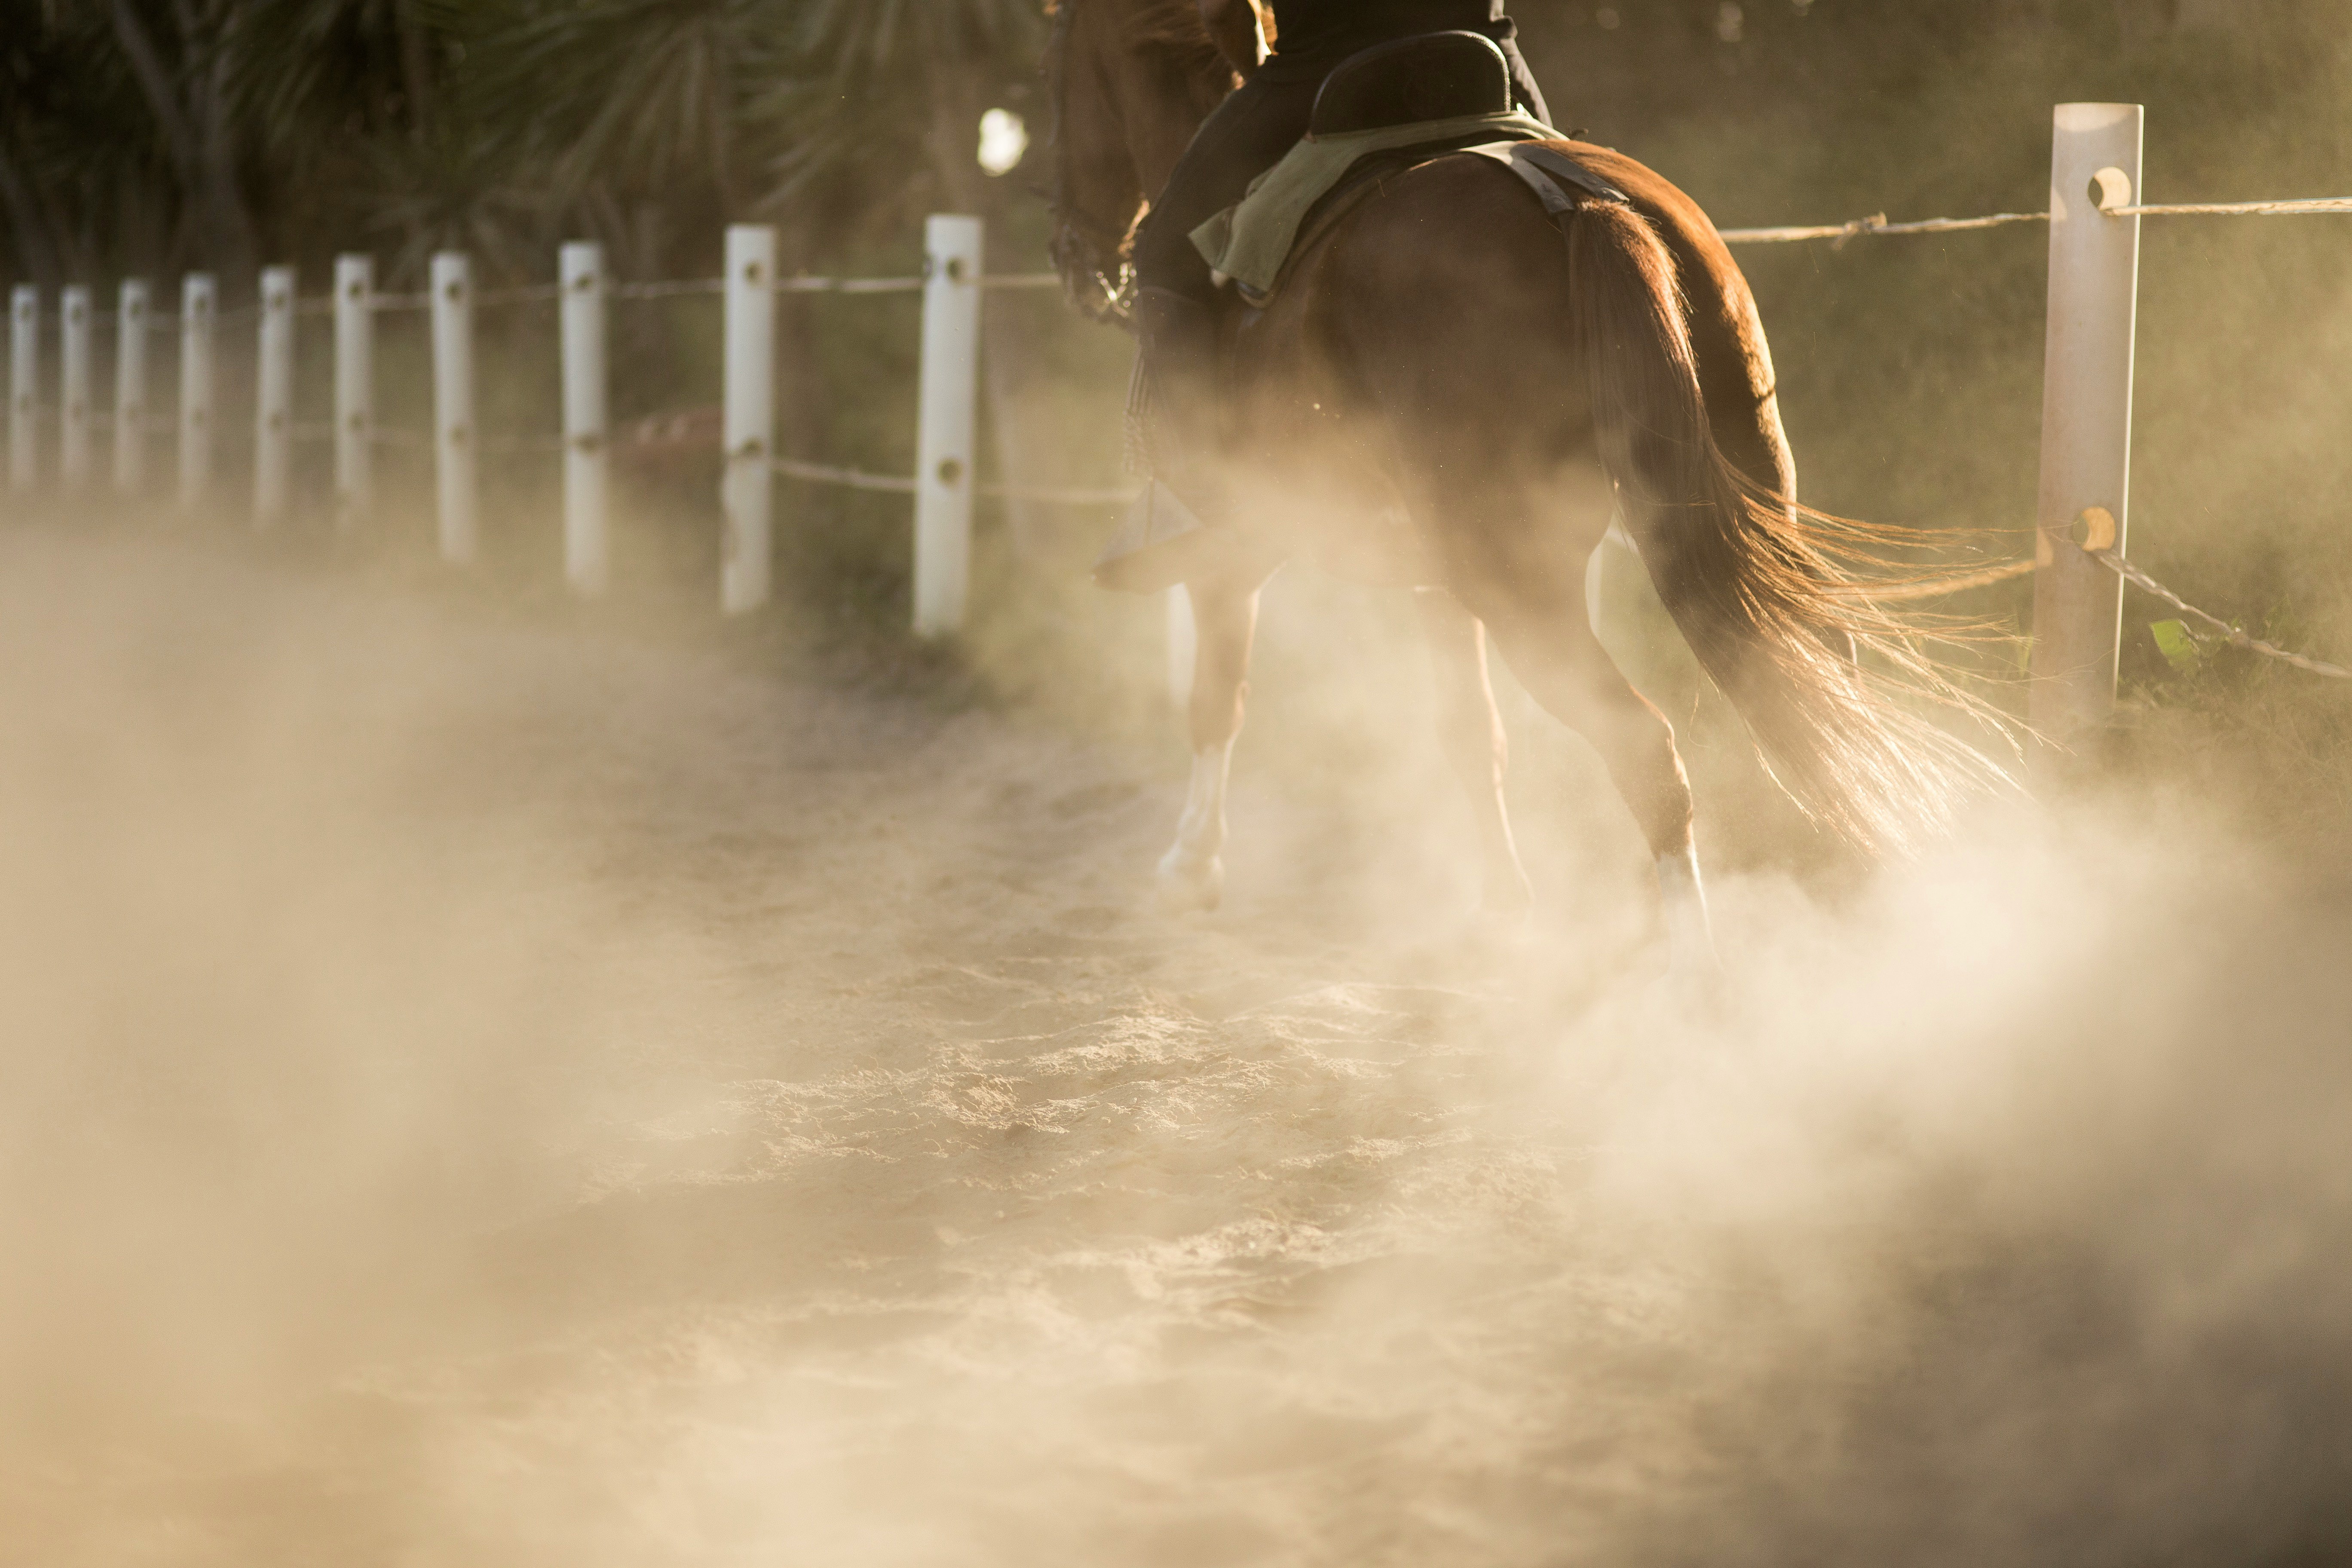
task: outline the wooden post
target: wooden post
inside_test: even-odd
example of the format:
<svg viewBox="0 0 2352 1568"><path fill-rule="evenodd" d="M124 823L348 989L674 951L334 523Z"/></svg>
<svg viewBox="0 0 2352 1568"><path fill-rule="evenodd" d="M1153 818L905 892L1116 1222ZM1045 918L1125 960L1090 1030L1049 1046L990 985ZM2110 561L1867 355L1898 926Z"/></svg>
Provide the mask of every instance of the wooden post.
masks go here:
<svg viewBox="0 0 2352 1568"><path fill-rule="evenodd" d="M39 351L39 289L33 285L18 285L12 291L10 352L10 489L16 493L30 491L37 483L37 390Z"/></svg>
<svg viewBox="0 0 2352 1568"><path fill-rule="evenodd" d="M980 217L935 214L927 219L918 446L914 563L914 629L920 637L936 637L961 631L965 620L971 542L983 234Z"/></svg>
<svg viewBox="0 0 2352 1568"><path fill-rule="evenodd" d="M567 582L577 594L593 596L605 592L609 578L608 496L609 476L606 335L606 286L601 245L591 242L563 244L560 250L559 269L564 451L564 568Z"/></svg>
<svg viewBox="0 0 2352 1568"><path fill-rule="evenodd" d="M82 285L68 285L60 293L60 481L68 491L83 489L90 479L92 463L90 405L91 401L93 312L90 289Z"/></svg>
<svg viewBox="0 0 2352 1568"><path fill-rule="evenodd" d="M765 605L772 593L771 551L774 414L774 337L776 230L766 226L730 226L726 237L724 383L725 471L722 481L721 605L723 614L740 614Z"/></svg>
<svg viewBox="0 0 2352 1568"><path fill-rule="evenodd" d="M210 274L192 273L184 277L180 309L179 500L184 511L200 507L210 483L215 382L215 280Z"/></svg>
<svg viewBox="0 0 2352 1568"><path fill-rule="evenodd" d="M2143 109L2136 104L2068 103L2054 110L2048 310L2029 720L2048 744L2037 750L2034 771L2046 780L2067 752L2095 742L2112 712L2119 647L2122 583L2075 546L2072 534L2076 520L2092 508L2103 509L2115 519L2115 547L2121 551L2126 539L2139 219L2100 210L2140 203Z"/></svg>
<svg viewBox="0 0 2352 1568"><path fill-rule="evenodd" d="M375 296L373 258L362 254L343 254L336 258L332 310L334 354L334 466L337 527L349 530L367 514L373 500L373 352Z"/></svg>
<svg viewBox="0 0 2352 1568"><path fill-rule="evenodd" d="M261 273L258 305L254 503L256 527L267 528L283 520L290 500L293 388L297 273L292 267L270 267Z"/></svg>
<svg viewBox="0 0 2352 1568"><path fill-rule="evenodd" d="M477 503L478 433L475 427L473 359L473 303L469 259L460 252L439 252L432 257L430 273L440 552L445 561L460 564L473 560L478 543Z"/></svg>
<svg viewBox="0 0 2352 1568"><path fill-rule="evenodd" d="M150 330L149 285L142 279L127 279L121 283L119 296L112 461L112 480L118 493L134 495L144 486L146 432L147 347Z"/></svg>

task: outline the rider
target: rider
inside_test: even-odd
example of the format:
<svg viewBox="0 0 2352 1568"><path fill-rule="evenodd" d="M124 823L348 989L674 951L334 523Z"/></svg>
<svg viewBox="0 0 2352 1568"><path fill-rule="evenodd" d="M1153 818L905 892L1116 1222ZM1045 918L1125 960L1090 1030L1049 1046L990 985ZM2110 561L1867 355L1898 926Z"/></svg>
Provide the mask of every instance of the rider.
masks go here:
<svg viewBox="0 0 2352 1568"><path fill-rule="evenodd" d="M1191 242L1192 230L1244 195L1251 181L1278 160L1306 134L1318 92L1330 71L1359 50L1393 39L1445 30L1473 30L1494 39L1507 58L1519 106L1540 121L1547 118L1543 99L1514 41L1516 26L1504 16L1504 0L1271 0L1274 52L1204 120L1137 232L1131 256L1137 287L1131 312L1141 355L1141 379L1154 409L1154 471L1207 522L1222 521L1216 487L1202 470L1214 457L1217 292L1208 263ZM1255 33L1249 0L1197 0L1210 35L1221 40Z"/></svg>

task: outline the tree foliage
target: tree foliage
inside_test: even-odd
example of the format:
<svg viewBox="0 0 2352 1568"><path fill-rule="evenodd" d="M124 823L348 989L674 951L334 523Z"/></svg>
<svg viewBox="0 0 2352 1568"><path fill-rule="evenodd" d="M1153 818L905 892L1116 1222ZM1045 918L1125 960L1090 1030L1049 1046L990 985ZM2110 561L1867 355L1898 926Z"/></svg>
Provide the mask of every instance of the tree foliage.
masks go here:
<svg viewBox="0 0 2352 1568"><path fill-rule="evenodd" d="M541 268L556 237L604 237L630 270L657 270L695 261L730 218L814 219L825 230L890 221L959 173L939 150L970 137L969 118L1028 79L1044 31L1038 0L0 0L0 267L37 279L211 266L235 284L265 255L308 259L364 240L390 252L394 277L415 270L435 247L463 245L496 273Z"/></svg>

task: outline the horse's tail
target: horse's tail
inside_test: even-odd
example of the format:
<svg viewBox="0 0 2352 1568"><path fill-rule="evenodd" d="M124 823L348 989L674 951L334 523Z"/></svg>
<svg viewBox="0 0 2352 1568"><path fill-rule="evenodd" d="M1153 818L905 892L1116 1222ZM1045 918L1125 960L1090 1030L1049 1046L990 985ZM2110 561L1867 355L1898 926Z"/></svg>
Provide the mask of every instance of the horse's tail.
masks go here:
<svg viewBox="0 0 2352 1568"><path fill-rule="evenodd" d="M1567 222L1579 353L1586 365L1603 463L1619 488L1628 525L1660 596L1704 670L1740 715L1775 780L1814 818L1849 841L1898 850L1944 827L1965 795L2007 783L2000 767L1909 709L1920 695L1984 716L1981 706L1955 690L1919 653L1903 624L1857 594L1858 582L1832 558L1863 542L1886 543L1897 531L1843 523L1765 490L1725 458L1711 431L1674 258L1646 220L1624 205L1583 203Z"/></svg>

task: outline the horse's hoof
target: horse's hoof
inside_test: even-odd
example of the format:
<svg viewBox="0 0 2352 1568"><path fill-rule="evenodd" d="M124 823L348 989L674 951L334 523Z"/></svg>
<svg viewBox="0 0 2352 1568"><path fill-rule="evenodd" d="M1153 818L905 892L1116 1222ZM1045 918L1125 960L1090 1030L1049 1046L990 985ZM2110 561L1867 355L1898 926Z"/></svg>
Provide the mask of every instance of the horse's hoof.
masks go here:
<svg viewBox="0 0 2352 1568"><path fill-rule="evenodd" d="M1224 873L1221 858L1213 857L1202 862L1189 859L1173 850L1159 865L1156 880L1158 901L1163 912L1181 913L1213 910L1221 904Z"/></svg>

